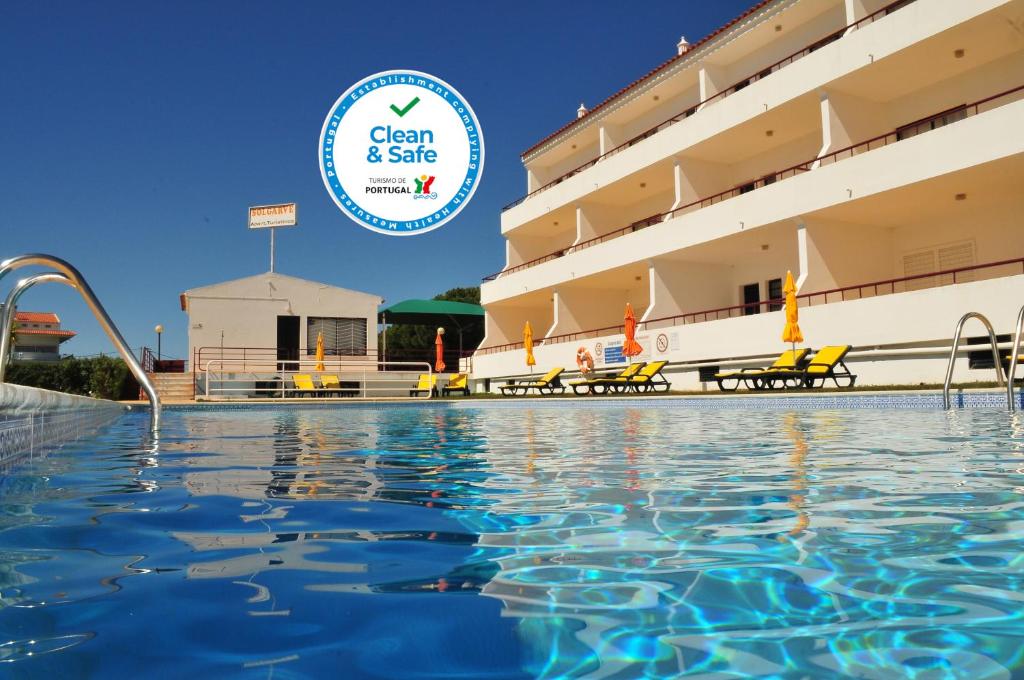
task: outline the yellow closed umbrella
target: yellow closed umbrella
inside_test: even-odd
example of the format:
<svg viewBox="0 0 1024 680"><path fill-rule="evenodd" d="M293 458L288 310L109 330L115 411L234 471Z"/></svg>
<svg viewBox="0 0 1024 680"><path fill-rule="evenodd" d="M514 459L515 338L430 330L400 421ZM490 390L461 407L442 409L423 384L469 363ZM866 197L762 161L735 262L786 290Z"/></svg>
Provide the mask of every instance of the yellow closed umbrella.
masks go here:
<svg viewBox="0 0 1024 680"><path fill-rule="evenodd" d="M795 344L804 340L798 321L798 309L796 297L796 287L791 271L787 271L787 274L783 290L785 297L785 311L786 323L782 335L783 342L790 342L795 353Z"/></svg>
<svg viewBox="0 0 1024 680"><path fill-rule="evenodd" d="M322 331L320 331L317 336L315 357L317 362L315 368L316 371L325 371L324 360L324 340Z"/></svg>
<svg viewBox="0 0 1024 680"><path fill-rule="evenodd" d="M533 335L532 328L528 320L525 324L523 332L523 341L526 354L526 363L530 368L536 364L535 358L533 354Z"/></svg>

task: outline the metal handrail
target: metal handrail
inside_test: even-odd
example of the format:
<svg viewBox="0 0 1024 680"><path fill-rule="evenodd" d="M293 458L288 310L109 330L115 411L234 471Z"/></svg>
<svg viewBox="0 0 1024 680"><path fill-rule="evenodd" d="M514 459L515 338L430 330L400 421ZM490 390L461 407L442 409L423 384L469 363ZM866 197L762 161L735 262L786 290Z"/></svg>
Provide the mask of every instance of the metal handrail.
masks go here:
<svg viewBox="0 0 1024 680"><path fill-rule="evenodd" d="M1024 305L1019 310L1017 317L1015 335L1013 344L1009 370L1007 377L1007 396L1008 408L1011 413L1016 411L1016 404L1014 399L1013 388L1018 361L1018 357L1021 346L1022 334L1022 330L1024 330Z"/></svg>
<svg viewBox="0 0 1024 680"><path fill-rule="evenodd" d="M989 336L997 377L998 385L1003 386L1003 378L998 351L998 342L992 325L984 315L976 312L967 312L957 323L943 387L943 409L950 410L949 391L952 379L954 364L963 327L970 318L977 318L985 327Z"/></svg>
<svg viewBox="0 0 1024 680"><path fill-rule="evenodd" d="M101 326L113 343L135 378L146 393L151 405L151 430L153 434L158 433L161 415L161 404L156 390L121 334L80 272L65 260L48 254L32 253L6 259L0 262L0 281L9 273L22 267L36 265L53 267L60 271L33 276L19 281L9 293L4 307L2 324L5 331L0 338L0 382L3 377L10 354L10 329L13 325L16 301L24 291L39 282L60 282L70 286L79 293Z"/></svg>

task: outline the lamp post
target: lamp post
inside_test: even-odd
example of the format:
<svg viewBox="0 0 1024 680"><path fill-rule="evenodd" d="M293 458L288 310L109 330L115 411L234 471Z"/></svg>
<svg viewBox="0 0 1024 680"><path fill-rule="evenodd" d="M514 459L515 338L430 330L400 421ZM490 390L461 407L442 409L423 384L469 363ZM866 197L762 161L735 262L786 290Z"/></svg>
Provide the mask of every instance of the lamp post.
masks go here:
<svg viewBox="0 0 1024 680"><path fill-rule="evenodd" d="M157 358L158 362L161 358L161 341L162 333L164 329L162 324L157 324L154 329L157 335L157 346L158 344Z"/></svg>

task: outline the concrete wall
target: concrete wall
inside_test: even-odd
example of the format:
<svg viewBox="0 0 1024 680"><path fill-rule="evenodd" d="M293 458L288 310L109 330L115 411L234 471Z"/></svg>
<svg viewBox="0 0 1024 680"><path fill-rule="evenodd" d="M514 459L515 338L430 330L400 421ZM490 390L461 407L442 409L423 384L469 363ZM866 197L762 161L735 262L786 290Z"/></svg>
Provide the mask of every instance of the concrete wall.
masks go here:
<svg viewBox="0 0 1024 680"><path fill-rule="evenodd" d="M222 344L226 347L275 348L277 344L277 316L299 316L300 354L307 348L306 328L308 317L330 317L365 318L367 325L367 347L371 354L376 354L377 340L377 310L382 300L379 296L345 289L274 273L268 273L186 291L189 320L189 356L194 358L196 349L203 347L219 348Z"/></svg>

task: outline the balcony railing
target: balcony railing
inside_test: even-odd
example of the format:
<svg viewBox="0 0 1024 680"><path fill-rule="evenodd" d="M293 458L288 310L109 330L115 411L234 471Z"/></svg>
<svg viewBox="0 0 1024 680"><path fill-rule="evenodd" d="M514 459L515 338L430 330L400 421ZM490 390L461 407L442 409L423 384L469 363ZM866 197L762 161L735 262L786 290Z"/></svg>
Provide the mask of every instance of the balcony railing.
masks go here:
<svg viewBox="0 0 1024 680"><path fill-rule="evenodd" d="M801 308L896 294L963 283L1024 274L1024 257L909 276L853 285L798 295L796 300ZM638 331L654 330L660 328L706 322L777 311L784 302L781 298L757 302L684 313L646 320L638 324ZM544 345L557 344L612 335L623 332L623 326L619 324L600 328L584 330L547 337L537 343ZM477 349L477 354L482 355L523 348L523 342L517 342Z"/></svg>
<svg viewBox="0 0 1024 680"><path fill-rule="evenodd" d="M895 143L959 121L1024 97L1024 84L973 103L954 107L901 126L893 131L817 157L708 197L702 198L670 211L653 215L616 230L572 245L565 248L485 277L483 281L492 281L503 275L529 268L648 227L775 183L784 179Z"/></svg>
<svg viewBox="0 0 1024 680"><path fill-rule="evenodd" d="M829 44L838 40L851 30L871 23L917 0L897 0L871 14L836 31L820 39L765 68L696 103L682 112L646 130L620 145L572 169L557 178L505 205L502 211L507 211L531 197L557 185L609 157L646 139L663 130L689 117L706 105L725 98L731 95Z"/></svg>

